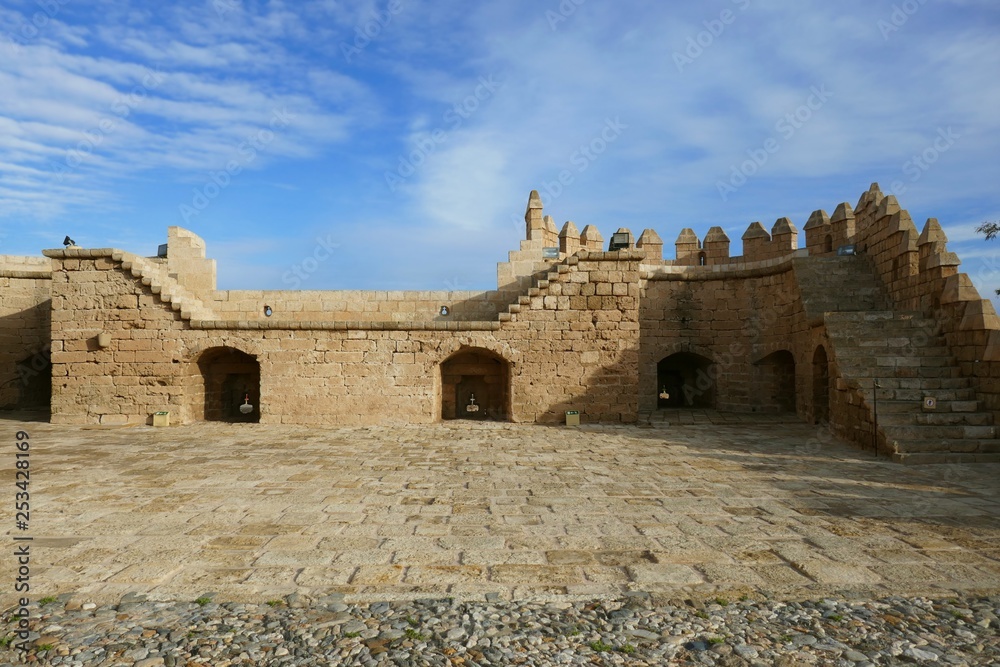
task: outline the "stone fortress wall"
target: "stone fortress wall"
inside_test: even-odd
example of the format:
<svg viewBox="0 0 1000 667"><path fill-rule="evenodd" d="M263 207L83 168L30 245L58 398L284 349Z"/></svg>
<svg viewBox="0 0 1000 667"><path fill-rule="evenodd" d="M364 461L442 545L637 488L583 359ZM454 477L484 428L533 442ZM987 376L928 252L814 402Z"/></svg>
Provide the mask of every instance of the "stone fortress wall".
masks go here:
<svg viewBox="0 0 1000 667"><path fill-rule="evenodd" d="M166 258L140 257L117 248L45 250L48 260L7 258L2 266L4 321L29 323L3 339L4 367L51 339L51 420L69 424L145 424L158 411L170 411L173 422L226 418L302 424L426 423L457 416L549 423L562 422L566 410L579 410L584 422L634 422L660 407L699 406L746 412L794 412L862 445L871 444L876 391L881 409L876 441L880 449L903 461L992 460L1000 455L992 420L1000 408L999 323L990 302L979 297L933 218L919 235L908 214L873 185L854 207L840 203L832 216L816 210L804 226L805 248L798 249L798 229L783 217L769 231L755 221L743 236L743 255L732 256L726 232L715 226L701 239L685 228L675 242L675 260L663 259L663 240L649 228L637 237L624 227L606 239L620 244L610 251L597 228L566 222L559 231L534 191L528 201L525 239L498 268L498 289L486 292L216 291L215 266L199 236L178 227L169 228ZM240 398L254 407L246 418L233 412ZM859 255L838 257L836 249L851 243ZM470 398L483 409L466 413Z"/></svg>
<svg viewBox="0 0 1000 667"><path fill-rule="evenodd" d="M0 255L0 406L13 405L36 407L47 404L48 387L51 298L51 261L43 257L23 257Z"/></svg>

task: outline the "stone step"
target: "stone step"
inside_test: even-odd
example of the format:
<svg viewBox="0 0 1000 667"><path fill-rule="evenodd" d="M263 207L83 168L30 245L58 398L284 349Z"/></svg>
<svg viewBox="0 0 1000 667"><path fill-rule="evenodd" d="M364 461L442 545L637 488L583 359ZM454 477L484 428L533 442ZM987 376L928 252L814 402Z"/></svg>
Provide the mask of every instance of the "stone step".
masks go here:
<svg viewBox="0 0 1000 667"><path fill-rule="evenodd" d="M917 313L911 313L903 311L897 312L889 310L874 310L866 312L834 312L828 313L825 319L829 322L846 324L853 323L877 323L884 328L912 328L920 330L935 329L939 326L938 322L931 318L927 318Z"/></svg>
<svg viewBox="0 0 1000 667"><path fill-rule="evenodd" d="M919 389L884 389L879 389L878 398L879 404L890 401L907 401L921 404L925 396L932 395L940 402L945 401L964 401L975 400L975 390L971 388L966 389L936 390L932 394ZM867 402L872 403L872 390L862 385L860 390Z"/></svg>
<svg viewBox="0 0 1000 667"><path fill-rule="evenodd" d="M968 413L946 412L933 412L913 411L884 413L880 403L878 418L879 424L885 426L905 426L909 425L952 426L957 425L980 426L991 426L994 422L992 413L980 412Z"/></svg>
<svg viewBox="0 0 1000 667"><path fill-rule="evenodd" d="M856 336L842 338L831 334L830 338L837 346L837 351L848 358L859 356L866 356L892 354L899 356L931 357L938 356L951 357L949 348L940 340L924 342L907 339L880 337L865 338Z"/></svg>
<svg viewBox="0 0 1000 667"><path fill-rule="evenodd" d="M928 411L915 414L915 420L917 424L938 425L950 425L989 426L994 425L994 417L992 413L988 412L954 412Z"/></svg>
<svg viewBox="0 0 1000 667"><path fill-rule="evenodd" d="M897 349L899 354L894 354L892 348L858 347L843 346L835 348L837 355L837 362L845 365L866 367L867 366L951 366L957 363L954 357L949 353L947 348L906 348L900 345Z"/></svg>
<svg viewBox="0 0 1000 667"><path fill-rule="evenodd" d="M886 436L900 442L907 451L912 451L910 443L915 442L927 442L945 440L969 441L984 439L991 439L996 437L995 427L990 425L899 425L886 424L884 430Z"/></svg>
<svg viewBox="0 0 1000 667"><path fill-rule="evenodd" d="M958 366L907 366L887 367L839 365L841 373L846 377L858 380L862 387L870 386L872 379L886 380L895 379L956 379L962 377L961 370Z"/></svg>
<svg viewBox="0 0 1000 667"><path fill-rule="evenodd" d="M849 377L870 379L871 378L883 379L930 378L957 378L962 377L962 369L955 365L945 365L925 366L918 364L901 364L897 366L881 365L870 363L859 363L837 364L841 373Z"/></svg>
<svg viewBox="0 0 1000 667"><path fill-rule="evenodd" d="M978 452L968 453L934 452L924 452L918 453L903 452L892 455L893 460L899 463L911 465L954 464L1000 463L1000 453L982 453Z"/></svg>
<svg viewBox="0 0 1000 667"><path fill-rule="evenodd" d="M877 405L880 422L884 416L899 414L903 414L909 416L915 414L915 412L922 410L922 402L908 401L884 400L880 399Z"/></svg>
<svg viewBox="0 0 1000 667"><path fill-rule="evenodd" d="M937 397L937 392L944 390L958 390L972 388L971 379L966 377L917 378L905 377L878 377L879 382L882 389L904 389L925 391L929 395ZM855 375L851 376L848 382L854 386L872 391L872 378Z"/></svg>
<svg viewBox="0 0 1000 667"><path fill-rule="evenodd" d="M943 335L930 333L911 329L896 329L884 328L875 323L845 325L841 324L827 325L828 335L832 340L842 344L857 347L887 346L896 348L903 347L918 349L924 348L947 347L947 342Z"/></svg>
<svg viewBox="0 0 1000 667"><path fill-rule="evenodd" d="M895 445L898 451L909 453L953 453L1000 454L1000 440L994 439L981 439L971 438L959 439L937 438L928 438L926 439L912 439L904 441L896 440Z"/></svg>
<svg viewBox="0 0 1000 667"><path fill-rule="evenodd" d="M935 410L926 410L930 413L944 413L975 414L979 413L977 400L938 400ZM924 412L923 401L880 399L878 405L879 413L903 413L917 411Z"/></svg>
<svg viewBox="0 0 1000 667"><path fill-rule="evenodd" d="M940 333L925 329L888 320L862 321L832 321L828 318L834 315L843 315L843 312L835 313L829 312L824 315L824 321L832 335L850 334L870 336L880 338L899 336L910 336L921 335L926 337L933 333L932 339L940 339Z"/></svg>

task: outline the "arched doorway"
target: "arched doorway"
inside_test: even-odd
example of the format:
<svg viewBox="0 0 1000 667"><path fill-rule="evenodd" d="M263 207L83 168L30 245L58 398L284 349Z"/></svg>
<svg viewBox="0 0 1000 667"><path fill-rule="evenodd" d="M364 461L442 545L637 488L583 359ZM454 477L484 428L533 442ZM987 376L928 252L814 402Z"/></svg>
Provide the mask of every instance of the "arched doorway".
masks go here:
<svg viewBox="0 0 1000 667"><path fill-rule="evenodd" d="M716 404L716 381L712 371L713 363L710 359L694 353L686 352L679 352L662 359L657 365L657 408L681 407L714 408Z"/></svg>
<svg viewBox="0 0 1000 667"><path fill-rule="evenodd" d="M825 349L822 345L816 348L813 357L813 421L817 424L829 422L830 414L830 380L828 358Z"/></svg>
<svg viewBox="0 0 1000 667"><path fill-rule="evenodd" d="M469 348L454 354L441 364L441 419L508 420L510 412L510 375L508 362L490 351L479 348Z"/></svg>
<svg viewBox="0 0 1000 667"><path fill-rule="evenodd" d="M791 352L787 350L781 350L772 353L762 359L757 363L759 375L758 399L763 410L771 412L796 412L795 360Z"/></svg>
<svg viewBox="0 0 1000 667"><path fill-rule="evenodd" d="M246 422L260 422L260 367L256 358L237 349L226 347L217 347L205 351L199 359L198 365L204 384L204 420L209 421ZM245 414L240 410L240 406L246 403L252 404L252 410Z"/></svg>

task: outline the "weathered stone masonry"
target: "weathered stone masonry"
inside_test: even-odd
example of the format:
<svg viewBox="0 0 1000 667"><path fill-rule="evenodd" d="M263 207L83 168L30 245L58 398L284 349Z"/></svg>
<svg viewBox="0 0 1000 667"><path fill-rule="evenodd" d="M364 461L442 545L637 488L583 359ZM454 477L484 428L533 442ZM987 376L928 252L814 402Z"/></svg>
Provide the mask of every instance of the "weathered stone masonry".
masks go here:
<svg viewBox="0 0 1000 667"><path fill-rule="evenodd" d="M872 443L874 391L879 391L878 448L901 461L996 460L1000 455L993 422L1000 405L1000 320L961 272L937 221L929 220L920 234L896 201L873 186L854 207L840 203L832 216L816 210L804 227L806 248L798 249L798 229L783 217L769 231L755 221L743 236L743 256L732 256L724 229L713 227L701 241L692 229L683 229L675 244L675 260L663 260L663 242L652 229L636 238L625 228L607 238L621 250L608 251L598 229L566 222L560 232L533 191L526 212L526 238L498 269L498 289L490 292L216 291L214 266L200 237L182 228L169 228L167 258L140 257L121 250L68 248L43 252L49 258L5 258L0 267L4 327L0 347L6 384L2 404L17 405L28 395L14 367L51 343L51 420L69 424L146 424L157 411L169 411L174 422L220 419L306 424L426 423L450 417L480 417L525 422L560 422L567 410L580 410L584 422L636 422L655 409L694 405L746 412L793 412L863 446ZM854 243L858 256L836 256L837 247ZM242 401L254 406L247 416L236 410Z"/></svg>

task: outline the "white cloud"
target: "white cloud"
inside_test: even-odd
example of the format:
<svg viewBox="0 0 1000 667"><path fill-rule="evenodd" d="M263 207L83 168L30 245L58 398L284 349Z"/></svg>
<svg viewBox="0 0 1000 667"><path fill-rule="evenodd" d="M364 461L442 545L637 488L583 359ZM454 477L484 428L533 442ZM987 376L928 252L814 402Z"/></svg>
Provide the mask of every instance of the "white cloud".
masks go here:
<svg viewBox="0 0 1000 667"><path fill-rule="evenodd" d="M902 204L933 205L984 193L982 166L996 140L972 141L954 148L914 183L902 171L903 164L934 141L938 128L953 125L993 132L1000 127L998 117L984 118L992 106L974 103L973 98L993 99L1000 89L993 80L998 39L985 31L959 32L942 39L943 48L929 50L915 21L891 48L899 54L890 59L874 13L861 5L802 8L754 2L681 73L670 56L719 14L716 8L663 6L634 14L587 3L552 32L544 18L547 5L525 13L519 7L470 9L447 43L460 42L472 67L439 71L418 61L394 67L418 95L428 97L446 108L474 85L480 72L501 72L506 85L445 142L409 182L407 191L429 217L463 227L473 216L453 213L461 207L441 205L456 198L475 203L484 214L505 208L505 198L552 181L561 169L570 169L575 180L550 207L561 218L605 217L626 213L647 217L632 226L670 221L671 229L659 229L665 238L681 226L717 224L721 216L747 210L745 222L788 214L791 209L833 208L827 197L853 202L869 182L903 179L908 188ZM721 202L714 186L769 138L777 138L780 148L731 202ZM572 168L570 156L608 116L618 116L631 127L582 173ZM828 89L830 97L788 136L777 131L777 123L806 102L814 86ZM416 37L402 45L418 51L426 46ZM606 220L603 227L618 227L618 220ZM824 187L840 184L828 195Z"/></svg>
<svg viewBox="0 0 1000 667"><path fill-rule="evenodd" d="M51 28L42 39L19 46L15 57L0 59L0 130L0 163L23 167L17 189L7 188L0 203L0 213L30 215L35 205L39 216L49 216L67 206L80 204L79 192L93 189L86 202L99 201L108 179L160 167L175 170L180 179L241 159L243 168L256 168L279 156L302 158L316 154L323 146L349 138L350 128L373 113L373 103L366 86L351 77L313 64L299 75L296 58L266 36L294 32L297 17L273 10L268 14L248 21L267 24L260 32L248 31L243 42L221 40L202 45L186 43L171 35L167 27L148 24L145 16L130 14L124 23L103 25L96 30L104 43L129 56L115 59L105 49L81 54L89 29ZM265 82L247 70L259 62L295 73ZM253 161L236 157L249 138L256 147ZM73 183L76 190L53 187L52 171L60 173L58 184ZM2 21L16 24L15 12L0 13ZM200 37L210 42L209 28L201 27Z"/></svg>
<svg viewBox="0 0 1000 667"><path fill-rule="evenodd" d="M451 230L496 241L521 214L528 190L558 183L559 172L569 172L570 184L542 192L547 214L609 230L654 227L668 243L682 226L702 233L716 223L734 231L734 253L747 223L787 215L801 228L809 211L851 201L877 179L885 191L900 185L899 199L918 223L933 215L951 228L994 208L1000 119L993 111L999 101L1000 37L990 30L996 10L984 2L927 3L887 40L877 22L892 10L852 0L835 5L794 6L769 0L716 3L585 2L553 25L547 12L560 12L558 1L456 4L403 0L398 14L376 18L385 1L306 0L302 3L215 0L149 10L105 1L88 21L68 12L13 57L0 59L0 118L0 177L9 178L0 210L57 217L60 205L143 208L117 185L125 174L147 173L165 188L199 182L233 156L244 138L266 127L273 111L288 108L296 120L272 139L248 168L269 170L256 183L286 183L298 188L287 201L275 190L282 214L310 216L335 207L351 225L379 215L446 237ZM47 175L51 165L108 117L118 122L81 166L55 185ZM735 194L724 201L716 187L772 137L780 145ZM394 193L383 178L437 129L445 133ZM826 88L831 96L787 137L776 124L807 101L814 85ZM939 129L951 127L962 137L914 177L907 164L933 145ZM123 119L111 110L154 67L164 78ZM483 76L503 83L461 117L452 110L479 91ZM356 38L355 30L378 24L376 33L350 61L340 50ZM679 71L674 54L686 50L690 39L703 41L702 52ZM726 8L735 19L706 41L706 23L717 19ZM606 121L615 118L628 127L612 141L599 142ZM24 17L10 10L0 10L0 32ZM495 248L462 248L490 264ZM593 143L603 150L581 161L581 148Z"/></svg>

